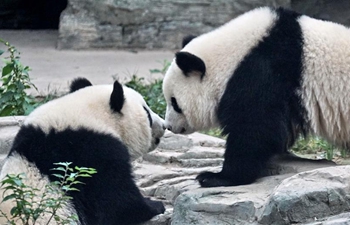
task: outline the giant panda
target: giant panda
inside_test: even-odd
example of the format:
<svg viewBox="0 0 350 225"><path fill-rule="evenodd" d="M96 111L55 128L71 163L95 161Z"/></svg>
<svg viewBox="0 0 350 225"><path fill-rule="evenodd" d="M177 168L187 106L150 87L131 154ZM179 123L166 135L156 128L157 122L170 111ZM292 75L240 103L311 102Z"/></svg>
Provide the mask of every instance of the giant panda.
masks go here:
<svg viewBox="0 0 350 225"><path fill-rule="evenodd" d="M151 200L142 196L133 179L130 161L146 153L155 148L164 133L163 120L150 110L140 94L130 88L123 86L116 80L113 85L92 85L86 78L80 78L73 81L70 87L70 94L47 103L34 110L25 120L16 137L2 169L0 176L1 181L8 174L14 174L25 173L27 185L41 189L50 181L54 181L52 168L56 167L53 163L62 162L73 162L72 166L91 167L96 169L98 173L87 179L79 180L86 184L78 187L79 191L67 192L73 199L63 208L56 213L64 218L75 212L79 218L79 225L115 225L138 224L166 211L161 201ZM8 214L14 203L10 201L6 201L0 204L0 209ZM46 224L49 215L45 215L38 220L36 224ZM0 224L5 224L4 218L0 216ZM56 224L53 220L51 224Z"/></svg>
<svg viewBox="0 0 350 225"><path fill-rule="evenodd" d="M229 186L248 184L255 182L271 158L277 154L285 154L300 134L305 135L312 133L340 146L348 148L350 141L350 29L337 23L315 19L283 8L260 7L247 12L212 31L183 41L183 49L177 52L163 80L163 91L167 104L165 124L168 129L175 133L187 134L197 130L203 130L220 126L227 137L223 166L219 173L203 172L196 177L202 187Z"/></svg>

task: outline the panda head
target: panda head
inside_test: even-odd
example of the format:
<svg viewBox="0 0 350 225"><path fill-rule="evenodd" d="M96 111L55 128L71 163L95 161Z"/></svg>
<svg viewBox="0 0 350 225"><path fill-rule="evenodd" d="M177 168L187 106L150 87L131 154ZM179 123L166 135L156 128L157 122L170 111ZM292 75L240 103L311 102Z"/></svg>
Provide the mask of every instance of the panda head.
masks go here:
<svg viewBox="0 0 350 225"><path fill-rule="evenodd" d="M218 103L217 83L213 80L212 71L205 57L200 57L201 53L201 47L196 46L196 39L185 43L186 47L181 51L176 54L163 80L163 93L167 103L165 122L165 127L175 133L188 134L198 130L204 130L218 125L217 120L216 111Z"/></svg>
<svg viewBox="0 0 350 225"><path fill-rule="evenodd" d="M156 148L160 140L164 133L164 121L150 109L140 94L132 89L122 85L116 80L113 85L92 85L86 78L79 78L72 82L70 88L70 93L62 97L49 102L39 107L29 115L24 124L40 127L44 132L49 133L52 129L56 131L61 131L68 128L73 129L86 128L101 133L112 135L118 138L127 146L130 151L131 158L134 159Z"/></svg>

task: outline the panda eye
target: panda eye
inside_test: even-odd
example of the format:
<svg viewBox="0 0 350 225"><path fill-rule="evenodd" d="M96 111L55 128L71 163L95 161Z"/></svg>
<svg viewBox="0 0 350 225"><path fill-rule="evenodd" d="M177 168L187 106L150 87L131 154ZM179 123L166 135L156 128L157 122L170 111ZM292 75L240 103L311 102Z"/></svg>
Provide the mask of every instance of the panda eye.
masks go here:
<svg viewBox="0 0 350 225"><path fill-rule="evenodd" d="M150 126L151 128L153 123L152 118L150 113L145 106L143 106L143 107L146 112L147 113L150 124Z"/></svg>
<svg viewBox="0 0 350 225"><path fill-rule="evenodd" d="M176 112L181 114L182 112L181 108L179 107L177 103L176 98L172 97L171 98L171 102L172 106Z"/></svg>

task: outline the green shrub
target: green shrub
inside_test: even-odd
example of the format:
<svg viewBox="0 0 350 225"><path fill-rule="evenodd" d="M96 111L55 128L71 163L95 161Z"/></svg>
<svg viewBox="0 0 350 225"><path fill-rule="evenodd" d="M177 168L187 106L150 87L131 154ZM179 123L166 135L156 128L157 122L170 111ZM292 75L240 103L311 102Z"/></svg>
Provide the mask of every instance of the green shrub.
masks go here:
<svg viewBox="0 0 350 225"><path fill-rule="evenodd" d="M296 153L307 154L312 154L319 153L329 160L332 160L336 152L339 153L342 158L344 158L348 155L346 149L338 148L334 145L319 137L312 136L310 137L305 138L303 137L299 137L294 145L292 146L291 150Z"/></svg>
<svg viewBox="0 0 350 225"><path fill-rule="evenodd" d="M125 85L139 92L144 98L146 102L149 106L153 112L154 112L163 118L164 118L166 110L166 102L163 95L162 90L162 86L163 82L161 78L161 80L156 80L152 83L146 85L144 82L144 78L139 78L135 75L133 75L132 79L128 82ZM149 73L154 74L160 73L164 76L167 70L170 65L170 62L166 60L165 59L162 63L162 68L160 69L151 69Z"/></svg>
<svg viewBox="0 0 350 225"><path fill-rule="evenodd" d="M54 98L55 96L49 95L44 98L40 100L26 93L32 88L37 91L36 87L30 80L29 73L30 69L28 66L24 66L20 61L20 54L15 47L10 44L10 43L0 39L0 43L4 44L7 49L6 51L0 50L0 56L7 52L9 56L3 58L4 65L1 71L1 76L0 81L1 85L0 90L0 116L27 115L37 107L42 104Z"/></svg>
<svg viewBox="0 0 350 225"><path fill-rule="evenodd" d="M148 85L144 85L143 80L145 79L141 78L137 78L136 76L133 76L131 80L125 84L127 86L139 92L144 98L146 102L149 106L153 112L154 112L163 118L164 118L166 109L166 103L164 97L162 93L162 80L157 80L152 83Z"/></svg>
<svg viewBox="0 0 350 225"><path fill-rule="evenodd" d="M71 163L65 162L67 163L54 163L60 167L52 169L58 173L52 174L59 179L46 185L43 191L31 186L27 186L25 183L25 174L19 174L13 175L9 174L0 182L1 186L4 190L4 194L2 202L11 201L15 201L16 205L11 210L11 216L7 215L2 211L0 209L0 217L5 217L8 225L15 225L19 223L27 225L34 225L37 221L44 213L50 216L46 224L50 224L50 221L55 220L57 224L61 225L66 224L77 224L78 219L78 215L71 215L66 218L63 218L56 214L59 209L66 207L71 197L67 195L67 192L74 191L80 191L74 186L78 184L84 184L77 178L87 177L91 177L91 175L96 173L96 169L81 167L70 168Z"/></svg>

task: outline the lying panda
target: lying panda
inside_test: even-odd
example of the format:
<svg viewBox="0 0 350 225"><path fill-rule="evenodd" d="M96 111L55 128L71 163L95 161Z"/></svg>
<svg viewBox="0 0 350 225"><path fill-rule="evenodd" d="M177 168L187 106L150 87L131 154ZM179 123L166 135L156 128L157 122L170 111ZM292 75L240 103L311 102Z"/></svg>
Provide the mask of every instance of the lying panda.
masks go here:
<svg viewBox="0 0 350 225"><path fill-rule="evenodd" d="M86 225L112 225L137 224L148 220L156 215L164 212L165 208L161 202L151 200L142 196L133 179L130 160L146 153L155 148L164 133L163 120L150 110L140 94L129 88L123 86L117 81L112 85L101 85L91 86L90 82L84 78L73 80L71 87L71 93L65 96L42 105L30 114L25 120L16 137L12 148L6 160L0 175L1 180L7 174L14 174L25 173L27 178L27 185L42 188L50 181L54 180L51 169L55 167L54 163L61 162L73 162L74 166L96 168L97 174L82 180L86 184L79 186L80 192L68 192L73 198L67 208L59 210L57 214L64 217L76 212L79 217L79 224ZM14 206L13 202L7 201L0 204L1 210L9 214L9 210ZM48 214L39 220L36 224L46 224ZM5 224L4 218L0 216L0 224ZM57 224L53 222L49 224Z"/></svg>
<svg viewBox="0 0 350 225"><path fill-rule="evenodd" d="M166 74L163 83L163 92L167 102L167 108L165 122L167 128L175 133L187 134L195 131L221 126L224 134L228 135L222 170L218 173L205 172L196 177L202 187L206 187L239 185L253 183L259 176L261 171L266 167L266 163L273 155L285 152L295 141L299 134L313 133L343 147L350 147L350 31L347 27L331 22L318 20L282 8L274 9L263 7L248 12L212 31L191 39L187 39L183 42L184 48L177 53Z"/></svg>

